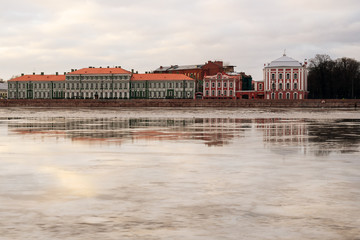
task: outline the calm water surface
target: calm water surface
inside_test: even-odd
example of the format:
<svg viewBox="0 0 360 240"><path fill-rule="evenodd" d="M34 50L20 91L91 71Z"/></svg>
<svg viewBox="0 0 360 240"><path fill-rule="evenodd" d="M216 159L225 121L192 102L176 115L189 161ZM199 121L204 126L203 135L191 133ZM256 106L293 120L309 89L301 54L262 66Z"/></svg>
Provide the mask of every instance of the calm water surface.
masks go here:
<svg viewBox="0 0 360 240"><path fill-rule="evenodd" d="M207 108L183 109L54 109L10 108L0 110L0 239L197 239L360 239L360 110L270 109L211 109Z"/></svg>

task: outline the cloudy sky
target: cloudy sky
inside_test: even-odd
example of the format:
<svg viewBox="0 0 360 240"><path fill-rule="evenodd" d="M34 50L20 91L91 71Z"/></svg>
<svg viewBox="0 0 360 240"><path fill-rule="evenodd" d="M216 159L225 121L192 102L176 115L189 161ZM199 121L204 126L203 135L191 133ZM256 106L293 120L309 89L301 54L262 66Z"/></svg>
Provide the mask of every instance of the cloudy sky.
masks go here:
<svg viewBox="0 0 360 240"><path fill-rule="evenodd" d="M282 56L285 48L288 56L301 61L312 58L317 54L329 54L333 59L345 56L360 60L360 0L354 0L220 0L52 0L16 0L8 1L2 0L0 11L0 78L7 80L15 75L45 72L47 74L69 71L73 68L79 68L91 66L121 66L128 70L134 69L143 72L153 70L160 66L173 65L200 64L210 60L221 60L236 66L236 71L244 71L256 80L261 80L263 64Z"/></svg>

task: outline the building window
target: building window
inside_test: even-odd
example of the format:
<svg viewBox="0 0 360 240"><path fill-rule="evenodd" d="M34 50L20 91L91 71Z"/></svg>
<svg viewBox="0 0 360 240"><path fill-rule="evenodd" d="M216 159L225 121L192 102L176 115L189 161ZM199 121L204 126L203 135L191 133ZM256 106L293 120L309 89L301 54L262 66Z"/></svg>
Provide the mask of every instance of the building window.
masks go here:
<svg viewBox="0 0 360 240"><path fill-rule="evenodd" d="M286 83L286 89L289 90L290 88L290 83Z"/></svg>
<svg viewBox="0 0 360 240"><path fill-rule="evenodd" d="M230 82L230 88L234 87L233 86L233 82Z"/></svg>
<svg viewBox="0 0 360 240"><path fill-rule="evenodd" d="M215 92L216 91L212 90L212 96L215 96Z"/></svg>
<svg viewBox="0 0 360 240"><path fill-rule="evenodd" d="M227 96L227 91L225 89L224 93L224 96Z"/></svg>
<svg viewBox="0 0 360 240"><path fill-rule="evenodd" d="M228 87L227 86L227 83L225 81L224 83L224 88Z"/></svg>
<svg viewBox="0 0 360 240"><path fill-rule="evenodd" d="M272 93L271 95L271 99L275 99L275 93Z"/></svg>
<svg viewBox="0 0 360 240"><path fill-rule="evenodd" d="M221 86L221 83L219 81L218 83L218 88L222 87Z"/></svg>
<svg viewBox="0 0 360 240"><path fill-rule="evenodd" d="M233 96L233 91L231 89L230 93L230 96Z"/></svg>
<svg viewBox="0 0 360 240"><path fill-rule="evenodd" d="M279 74L279 79L282 79L283 77L282 73Z"/></svg>
<svg viewBox="0 0 360 240"><path fill-rule="evenodd" d="M294 73L294 79L298 79L298 74L296 73Z"/></svg>
<svg viewBox="0 0 360 240"><path fill-rule="evenodd" d="M282 90L283 86L283 84L281 83L279 83L279 90Z"/></svg>
<svg viewBox="0 0 360 240"><path fill-rule="evenodd" d="M288 72L286 75L286 79L290 79L290 74Z"/></svg>
<svg viewBox="0 0 360 240"><path fill-rule="evenodd" d="M275 80L275 74L273 74L275 73L271 74L271 80Z"/></svg>
<svg viewBox="0 0 360 240"><path fill-rule="evenodd" d="M297 89L298 87L298 85L295 81L294 85L294 89Z"/></svg>
<svg viewBox="0 0 360 240"><path fill-rule="evenodd" d="M262 84L259 84L259 90L262 90Z"/></svg>
<svg viewBox="0 0 360 240"><path fill-rule="evenodd" d="M221 96L221 91L219 89L218 93L218 96Z"/></svg>
<svg viewBox="0 0 360 240"><path fill-rule="evenodd" d="M297 93L294 93L294 99L297 99L298 98Z"/></svg>
<svg viewBox="0 0 360 240"><path fill-rule="evenodd" d="M276 89L276 85L273 81L272 86L272 90L275 90Z"/></svg>
<svg viewBox="0 0 360 240"><path fill-rule="evenodd" d="M279 99L282 99L283 98L283 94L281 93L279 93Z"/></svg>
<svg viewBox="0 0 360 240"><path fill-rule="evenodd" d="M209 91L207 89L206 94L207 97L209 95Z"/></svg>
<svg viewBox="0 0 360 240"><path fill-rule="evenodd" d="M212 88L215 88L215 84L216 83L212 82Z"/></svg>
<svg viewBox="0 0 360 240"><path fill-rule="evenodd" d="M289 99L290 99L290 93L286 93L286 98Z"/></svg>
<svg viewBox="0 0 360 240"><path fill-rule="evenodd" d="M206 88L210 87L209 86L209 82L206 82Z"/></svg>

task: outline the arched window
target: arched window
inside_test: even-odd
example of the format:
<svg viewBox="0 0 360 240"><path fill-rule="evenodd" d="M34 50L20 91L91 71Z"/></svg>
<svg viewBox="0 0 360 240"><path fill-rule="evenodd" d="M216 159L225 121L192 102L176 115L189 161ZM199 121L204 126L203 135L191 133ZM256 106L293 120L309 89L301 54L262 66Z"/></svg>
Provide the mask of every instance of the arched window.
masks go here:
<svg viewBox="0 0 360 240"><path fill-rule="evenodd" d="M276 89L276 85L273 81L272 85L272 89L275 90Z"/></svg>
<svg viewBox="0 0 360 240"><path fill-rule="evenodd" d="M282 90L283 86L283 84L281 83L279 83L279 90Z"/></svg>
<svg viewBox="0 0 360 240"><path fill-rule="evenodd" d="M294 93L294 97L292 98L297 99L298 99L298 94L296 93Z"/></svg>
<svg viewBox="0 0 360 240"><path fill-rule="evenodd" d="M294 84L294 89L297 89L298 87L298 85L296 81Z"/></svg>
<svg viewBox="0 0 360 240"><path fill-rule="evenodd" d="M279 93L279 99L283 99L283 94L281 93Z"/></svg>
<svg viewBox="0 0 360 240"><path fill-rule="evenodd" d="M271 95L271 99L275 99L275 93L272 93Z"/></svg>
<svg viewBox="0 0 360 240"><path fill-rule="evenodd" d="M286 93L286 99L290 99L290 93Z"/></svg>

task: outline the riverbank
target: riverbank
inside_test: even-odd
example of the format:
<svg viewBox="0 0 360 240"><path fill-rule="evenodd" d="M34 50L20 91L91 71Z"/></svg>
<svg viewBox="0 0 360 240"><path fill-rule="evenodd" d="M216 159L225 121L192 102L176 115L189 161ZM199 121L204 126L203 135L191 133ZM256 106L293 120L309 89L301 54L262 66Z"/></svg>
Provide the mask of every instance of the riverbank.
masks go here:
<svg viewBox="0 0 360 240"><path fill-rule="evenodd" d="M360 107L360 99L331 99L323 100L317 99L295 100L246 100L242 99L236 100L227 100L205 99L200 100L184 99L132 99L130 100L114 99L109 100L107 99L30 99L9 99L5 100L0 100L0 107L92 107L96 108L109 107L218 107L259 108L267 107L286 108L356 108Z"/></svg>

